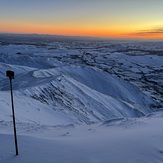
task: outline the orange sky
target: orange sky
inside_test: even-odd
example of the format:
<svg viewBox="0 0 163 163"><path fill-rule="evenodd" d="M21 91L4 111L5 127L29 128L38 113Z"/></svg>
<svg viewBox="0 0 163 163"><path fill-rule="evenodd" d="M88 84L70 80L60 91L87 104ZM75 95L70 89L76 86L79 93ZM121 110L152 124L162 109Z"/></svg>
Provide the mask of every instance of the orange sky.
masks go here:
<svg viewBox="0 0 163 163"><path fill-rule="evenodd" d="M155 38L162 39L163 37L163 33L151 33L145 32L147 33L142 32L142 34L139 30L129 29L114 29L100 28L96 27L96 28L87 27L83 27L79 28L80 27L74 27L58 26L54 26L31 24L21 23L23 24L16 24L12 23L12 25L8 24L2 24L0 23L1 28L1 32L6 33L25 33L29 34L33 33L42 34L50 34L55 35L55 34L59 35L86 36L93 36L106 37L125 38ZM150 32L150 29L146 30L148 31L149 30Z"/></svg>
<svg viewBox="0 0 163 163"><path fill-rule="evenodd" d="M56 1L58 0L37 1L28 0L23 2L18 0L10 1L10 3L6 1L1 2L0 9L0 33L25 33L48 34L61 35L94 36L106 37L125 38L158 38L163 39L163 9L162 11L163 1L161 0L152 0L147 2L146 0L139 0L135 1L127 0L107 0L109 1L103 0L99 1L95 0L84 1L75 0L77 1L70 0L68 1L64 0Z"/></svg>

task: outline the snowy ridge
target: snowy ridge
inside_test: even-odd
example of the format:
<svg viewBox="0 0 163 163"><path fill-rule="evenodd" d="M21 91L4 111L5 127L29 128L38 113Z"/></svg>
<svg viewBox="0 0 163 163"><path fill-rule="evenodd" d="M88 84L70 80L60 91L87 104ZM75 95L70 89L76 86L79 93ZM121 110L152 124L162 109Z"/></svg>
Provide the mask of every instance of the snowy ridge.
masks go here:
<svg viewBox="0 0 163 163"><path fill-rule="evenodd" d="M140 117L147 114L151 112L150 106L155 102L145 95L140 92L136 87L128 83L99 70L90 67L70 66L65 67L48 69L33 70L22 75L18 75L13 82L14 86L14 90L18 93L28 97L34 99L43 104L51 108L55 111L63 113L74 123L85 123L87 124L95 122L107 120L111 118L128 117ZM8 90L9 88L8 84L3 84L3 90ZM6 83L6 79L3 80L2 83Z"/></svg>

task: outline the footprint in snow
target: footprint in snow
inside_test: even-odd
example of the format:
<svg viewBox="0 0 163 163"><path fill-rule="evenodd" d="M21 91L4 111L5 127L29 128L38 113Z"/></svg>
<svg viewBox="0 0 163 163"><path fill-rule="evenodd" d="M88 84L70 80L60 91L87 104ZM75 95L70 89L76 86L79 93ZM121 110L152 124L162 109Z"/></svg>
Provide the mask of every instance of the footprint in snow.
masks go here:
<svg viewBox="0 0 163 163"><path fill-rule="evenodd" d="M66 133L61 136L66 136L70 135L70 132L66 132Z"/></svg>
<svg viewBox="0 0 163 163"><path fill-rule="evenodd" d="M158 152L162 154L163 154L163 149L159 149Z"/></svg>

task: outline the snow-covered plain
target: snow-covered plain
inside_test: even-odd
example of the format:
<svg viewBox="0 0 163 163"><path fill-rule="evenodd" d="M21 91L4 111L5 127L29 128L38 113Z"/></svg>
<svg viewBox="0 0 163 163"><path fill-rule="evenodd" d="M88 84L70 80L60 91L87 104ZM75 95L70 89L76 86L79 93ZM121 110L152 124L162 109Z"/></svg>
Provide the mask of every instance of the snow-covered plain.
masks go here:
<svg viewBox="0 0 163 163"><path fill-rule="evenodd" d="M163 106L162 93L163 83L163 42L123 41L95 40L76 38L68 38L45 36L29 35L25 36L13 35L15 36L0 35L0 141L0 162L10 163L11 162L19 163L26 162L82 162L82 163L89 162L95 163L108 162L112 163L127 162L134 163L138 162L143 163L154 162L159 163L163 162L163 145L162 141ZM16 73L13 82L14 103L20 155L15 157L13 134L9 81L5 75L6 70L12 70Z"/></svg>

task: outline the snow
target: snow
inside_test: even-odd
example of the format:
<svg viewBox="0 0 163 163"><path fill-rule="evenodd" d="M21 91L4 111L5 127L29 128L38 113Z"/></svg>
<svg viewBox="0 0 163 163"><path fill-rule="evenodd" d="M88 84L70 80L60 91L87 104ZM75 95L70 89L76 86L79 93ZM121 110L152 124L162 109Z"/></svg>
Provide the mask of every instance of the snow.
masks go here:
<svg viewBox="0 0 163 163"><path fill-rule="evenodd" d="M0 163L24 163L46 162L71 163L75 162L88 163L117 163L121 162L140 163L163 163L163 145L162 141L163 133L162 127L163 119L162 82L163 76L162 72L163 68L162 55L163 46L162 42L140 42L122 41L62 40L50 37L49 41L43 37L35 36L36 38L31 41L31 37L23 36L18 39L16 35L11 39L7 37L0 38ZM12 81L13 85L14 105L15 110L18 139L19 155L15 156L10 93L9 82L5 72L12 69L15 73L15 77Z"/></svg>
<svg viewBox="0 0 163 163"><path fill-rule="evenodd" d="M46 110L52 110L52 112L57 112L66 116L74 123L80 124L81 123L85 123L87 124L104 120L115 117L139 117L151 112L150 105L154 104L153 100L144 94L138 89L134 86L122 80L112 76L107 73L95 68L90 67L72 66L64 66L55 68L48 69L39 69L28 71L17 76L13 81L13 86L15 95L17 99L16 100L22 97L21 103L16 104L18 108L23 108L20 106L26 106L26 108L31 108L31 110L36 110L36 112L31 114L35 115L37 111L40 115L42 106ZM4 85L0 86L4 92L9 91L8 79L5 79L0 83ZM35 119L31 117L32 122L33 121L39 122ZM23 113L19 118L24 119ZM28 115L30 118L29 110ZM26 103L23 101L28 101ZM42 115L38 116L42 117Z"/></svg>
<svg viewBox="0 0 163 163"><path fill-rule="evenodd" d="M30 136L29 133L18 136L19 152L19 156L14 156L15 152L13 140L13 136L9 134L0 134L1 142L0 151L1 155L0 160L1 163L6 162L20 163L24 161L28 163L38 162L42 163L47 162L47 163L58 162L66 163L73 162L89 163L102 162L111 162L117 163L121 162L144 163L161 163L163 159L163 145L162 140L163 132L162 127L163 119L156 116L155 118L149 118L131 119L121 120L117 123L118 122L112 122L109 126L109 122L100 125L80 126L73 128L65 128L44 130L42 134L38 131L33 131Z"/></svg>
<svg viewBox="0 0 163 163"><path fill-rule="evenodd" d="M61 112L55 111L51 108L46 105L39 102L33 99L31 99L25 96L22 96L22 94L15 92L14 95L14 99L15 103L14 103L16 115L16 118L17 122L25 123L29 123L48 124L57 124L55 125L62 124L67 124L71 123L70 119L67 117ZM1 120L7 122L8 122L12 121L11 112L10 92L0 92L0 100L2 104L2 109Z"/></svg>

